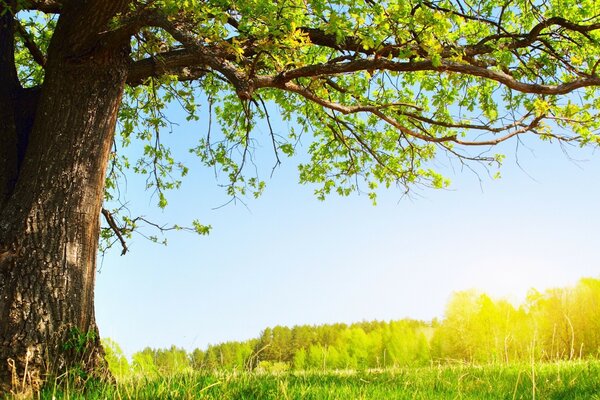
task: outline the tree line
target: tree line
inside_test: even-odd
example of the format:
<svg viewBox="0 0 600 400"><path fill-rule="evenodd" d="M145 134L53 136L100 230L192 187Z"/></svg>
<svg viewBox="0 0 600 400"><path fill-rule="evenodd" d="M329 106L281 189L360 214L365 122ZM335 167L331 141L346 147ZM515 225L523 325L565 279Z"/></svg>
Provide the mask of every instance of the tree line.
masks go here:
<svg viewBox="0 0 600 400"><path fill-rule="evenodd" d="M583 278L573 287L557 288L544 291L530 290L525 301L517 307L505 299L494 299L487 295L473 290L454 293L448 302L443 319L428 322L408 319L387 322L376 321L347 324L341 323L316 326L303 325L291 327L277 326L265 329L257 339L227 342L188 352L174 346L168 349L145 349L134 354L130 363L114 341L107 340L105 344L109 364L117 376L133 372L161 374L187 370L265 371L362 369L421 366L437 363L459 362L474 363L506 363L530 361L548 361L596 358L600 357L600 279Z"/></svg>

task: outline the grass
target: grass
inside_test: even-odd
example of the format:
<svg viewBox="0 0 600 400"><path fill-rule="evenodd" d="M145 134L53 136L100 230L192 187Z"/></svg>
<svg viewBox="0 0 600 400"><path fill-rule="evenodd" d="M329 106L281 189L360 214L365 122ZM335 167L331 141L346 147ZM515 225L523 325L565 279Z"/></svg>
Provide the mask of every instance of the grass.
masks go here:
<svg viewBox="0 0 600 400"><path fill-rule="evenodd" d="M213 373L193 372L171 376L153 377L131 377L112 385L88 382L84 389L76 390L63 387L49 386L36 397L43 399L240 399L312 399L317 400L344 399L466 399L501 399L600 400L600 361L581 361L542 364L536 365L534 369L527 364L474 366L470 365L446 365L421 368L392 369L379 371L291 372L277 374L259 373Z"/></svg>

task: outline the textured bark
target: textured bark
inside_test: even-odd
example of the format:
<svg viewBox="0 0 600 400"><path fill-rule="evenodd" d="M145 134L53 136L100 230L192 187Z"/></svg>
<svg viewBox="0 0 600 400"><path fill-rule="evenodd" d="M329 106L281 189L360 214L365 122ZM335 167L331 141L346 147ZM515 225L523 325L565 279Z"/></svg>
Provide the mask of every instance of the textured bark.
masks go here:
<svg viewBox="0 0 600 400"><path fill-rule="evenodd" d="M62 14L49 49L45 80L40 90L23 90L11 76L11 56L0 61L0 78L12 82L10 89L0 92L0 136L2 143L0 154L0 183L3 189L0 202L0 392L36 390L48 376L57 376L73 366L88 373L103 373L104 365L103 354L94 317L94 286L100 214L106 167L113 138L118 108L126 79L128 65L127 44L102 44L101 34L110 16L118 11L118 0L106 6L89 0L82 5L70 2L73 6ZM12 54L10 16L2 19L0 54Z"/></svg>
<svg viewBox="0 0 600 400"><path fill-rule="evenodd" d="M18 139L15 112L15 98L22 89L18 80L14 60L14 23L10 13L6 13L0 16L0 138L1 142L0 151L0 208L14 187L17 171L17 149Z"/></svg>

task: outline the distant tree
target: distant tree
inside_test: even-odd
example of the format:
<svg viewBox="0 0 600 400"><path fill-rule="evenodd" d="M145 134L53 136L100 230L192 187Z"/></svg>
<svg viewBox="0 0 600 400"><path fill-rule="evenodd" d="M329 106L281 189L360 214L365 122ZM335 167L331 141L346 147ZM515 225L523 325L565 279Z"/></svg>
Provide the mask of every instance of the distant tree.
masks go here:
<svg viewBox="0 0 600 400"><path fill-rule="evenodd" d="M311 344L315 343L317 339L315 328L305 325L300 326L294 326L292 329L292 347L294 350L303 349L307 349Z"/></svg>
<svg viewBox="0 0 600 400"><path fill-rule="evenodd" d="M573 305L574 297L571 288L554 288L538 294L537 298L530 305L530 311L534 321L536 333L536 347L535 352L540 358L548 360L565 359L570 359L575 356L576 342L577 336L572 322L573 314ZM530 294L530 299L534 297Z"/></svg>
<svg viewBox="0 0 600 400"><path fill-rule="evenodd" d="M350 358L352 367L355 368L364 369L369 367L368 360L369 362L369 338L362 328L358 327L352 327L343 332L343 337L347 344L346 345Z"/></svg>
<svg viewBox="0 0 600 400"><path fill-rule="evenodd" d="M531 358L549 360L600 356L599 347L600 312L596 306L600 303L600 279L584 278L574 287L550 289L542 293L531 289L525 303L517 308L506 300L492 298L475 290L455 292L448 302L444 318L430 323L414 320L360 322L349 325L341 324L266 328L258 338L242 342L228 342L210 346L204 351L197 349L190 354L173 346L169 349L145 349L133 356L133 371L146 374L175 372L187 368L228 371L255 368L268 372L315 370L359 369L417 366L428 365L432 360L454 362L493 363L530 362ZM126 367L127 363L116 343L108 340L105 344L111 369L120 362Z"/></svg>
<svg viewBox="0 0 600 400"><path fill-rule="evenodd" d="M293 368L296 370L303 370L307 368L307 353L305 349L301 348L295 352L293 360Z"/></svg>
<svg viewBox="0 0 600 400"><path fill-rule="evenodd" d="M192 368L196 370L201 370L204 366L204 364L205 352L200 349L196 348L192 352L190 356L190 363Z"/></svg>
<svg viewBox="0 0 600 400"><path fill-rule="evenodd" d="M230 371L235 370L241 371L251 367L251 359L256 347L257 340L249 340L245 342L229 342L210 347L208 350L217 355L219 369L228 370Z"/></svg>
<svg viewBox="0 0 600 400"><path fill-rule="evenodd" d="M222 131L207 130L194 151L206 165L224 172L228 195L260 194L265 184L249 169L258 137L254 132L257 122L265 119L266 143L273 148L275 164L294 153L299 142L306 142L309 156L299 168L300 182L317 184L316 197L365 191L375 200L376 187L397 185L406 190L416 185L446 187L449 181L436 169L438 155L468 166L498 164L503 159L489 148L526 134L555 142L598 145L600 25L596 0L484 0L471 7L458 0L361 1L349 0L222 1L128 0L5 0L0 3L0 351L0 382L3 393L11 390L12 377L37 389L48 373L57 375L82 358L64 349L72 331L83 332L87 339L84 371L98 373L106 367L95 322L93 297L99 235L119 241L126 252L126 237L145 220L103 209L103 201L115 195L116 173L130 168L145 175L162 208L166 205L165 191L180 186L176 174L186 175L187 168L176 161L160 134L167 122L163 115L169 103L180 103L191 119L198 119L197 98L206 98ZM135 163L122 158L121 149L134 140L142 145L145 156ZM286 132L270 123L274 112L290 125ZM205 234L209 228L195 221L194 230ZM107 229L101 229L99 218L102 213ZM118 120L120 138L114 137Z"/></svg>
<svg viewBox="0 0 600 400"><path fill-rule="evenodd" d="M509 302L505 300L499 300L494 302L495 314L494 344L495 348L494 361L508 363L512 360L525 360L526 346L523 340L518 340L518 338L527 335L531 338L531 330L528 324L528 320L522 310L518 310Z"/></svg>
<svg viewBox="0 0 600 400"><path fill-rule="evenodd" d="M318 369L324 369L325 367L326 351L324 347L320 345L311 345L308 350L306 361L306 368L315 370Z"/></svg>
<svg viewBox="0 0 600 400"><path fill-rule="evenodd" d="M180 373L186 370L190 367L190 361L186 351L173 345L168 349L161 349L155 350L153 355L154 363L161 374L166 375L177 373Z"/></svg>
<svg viewBox="0 0 600 400"><path fill-rule="evenodd" d="M219 368L221 364L220 363L220 359L219 354L220 356L219 347L217 346L209 346L209 347L204 354L204 357L202 365L204 369L205 368L209 370L215 370Z"/></svg>
<svg viewBox="0 0 600 400"><path fill-rule="evenodd" d="M600 279L586 278L580 280L575 289L572 322L577 333L576 344L576 356L589 356L598 357L600 354Z"/></svg>
<svg viewBox="0 0 600 400"><path fill-rule="evenodd" d="M339 352L335 346L329 346L326 350L325 368L329 370L335 370L340 369L344 366L340 365L340 361Z"/></svg>
<svg viewBox="0 0 600 400"><path fill-rule="evenodd" d="M430 359L429 343L420 326L416 326L409 321L394 321L389 324L389 328L384 335L384 366L399 366L420 365Z"/></svg>
<svg viewBox="0 0 600 400"><path fill-rule="evenodd" d="M446 306L445 317L443 321L436 331L433 340L436 351L435 354L442 359L456 359L468 361L474 361L475 344L473 334L473 321L479 310L477 302L480 294L475 291L463 291L454 293Z"/></svg>
<svg viewBox="0 0 600 400"><path fill-rule="evenodd" d="M293 356L293 351L291 347L292 343L292 332L290 328L281 326L275 326L272 331L272 339L270 343L270 348L267 350L272 354L272 358L277 361L288 362L292 360Z"/></svg>
<svg viewBox="0 0 600 400"><path fill-rule="evenodd" d="M367 333L368 339L368 344L367 349L368 353L367 362L367 367L372 368L380 368L383 366L384 350L384 346L382 336L382 327L378 326Z"/></svg>
<svg viewBox="0 0 600 400"><path fill-rule="evenodd" d="M600 279L585 278L579 281L576 286L550 289L542 293L535 291L531 292L528 299L528 306L537 330L539 356L549 360L564 359L570 359L588 356L598 356L600 349L600 310Z"/></svg>
<svg viewBox="0 0 600 400"><path fill-rule="evenodd" d="M141 375L150 377L155 375L158 373L158 369L154 361L154 352L151 348L147 347L141 351L133 354L132 359L132 367L133 371Z"/></svg>
<svg viewBox="0 0 600 400"><path fill-rule="evenodd" d="M131 372L131 368L127 359L119 345L115 341L108 338L102 339L102 344L105 350L106 355L106 359L111 372L117 379L127 377Z"/></svg>
<svg viewBox="0 0 600 400"><path fill-rule="evenodd" d="M252 358L252 367L256 367L261 361L266 360L274 360L274 355L271 349L273 338L272 329L268 327L263 330L255 346Z"/></svg>

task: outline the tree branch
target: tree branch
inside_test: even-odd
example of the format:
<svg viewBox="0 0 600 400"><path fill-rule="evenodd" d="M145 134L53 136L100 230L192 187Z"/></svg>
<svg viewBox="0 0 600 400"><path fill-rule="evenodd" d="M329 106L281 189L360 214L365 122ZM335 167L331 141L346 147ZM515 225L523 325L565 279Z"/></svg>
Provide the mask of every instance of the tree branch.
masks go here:
<svg viewBox="0 0 600 400"><path fill-rule="evenodd" d="M192 51L185 49L169 51L150 58L134 62L130 68L128 83L135 86L140 84L149 77L172 72L181 76L186 80L197 79L206 73L208 69L214 69L222 73L236 88L241 93L251 94L253 90L263 87L278 87L294 79L312 77L339 75L363 71L384 70L396 72L417 72L421 71L442 72L451 72L480 77L492 80L502 84L511 89L524 93L551 95L558 95L567 94L580 88L600 85L600 77L595 75L584 77L565 83L551 85L522 82L505 72L491 69L481 66L446 60L441 60L440 65L435 66L433 62L428 60L415 62L397 62L382 58L361 59L337 63L315 64L282 72L277 75L258 76L251 79L236 68L217 50L205 48Z"/></svg>
<svg viewBox="0 0 600 400"><path fill-rule="evenodd" d="M27 0L29 1L19 2L19 5L22 7L18 10L31 10L40 11L46 13L52 13L57 14L61 12L63 7L63 1L53 0Z"/></svg>
<svg viewBox="0 0 600 400"><path fill-rule="evenodd" d="M134 62L130 65L127 82L131 86L137 86L143 84L149 77L158 77L164 75L174 75L185 81L195 80L200 78L210 71L207 63L206 58L193 53L186 49L178 49L166 52Z"/></svg>
<svg viewBox="0 0 600 400"><path fill-rule="evenodd" d="M545 116L539 116L533 119L531 123L527 125L522 125L517 129L501 137L494 139L478 141L465 141L460 139L455 135L439 137L421 134L408 128L381 111L387 106L370 106L366 105L352 106L346 106L341 104L328 101L319 97L307 89L293 83L288 82L278 88L298 94L310 101L320 105L331 110L337 111L343 114L353 114L363 112L373 114L383 121L397 129L405 135L413 137L428 142L434 143L451 142L466 146L486 146L495 145L505 141L515 136L533 129L538 126L541 121ZM508 125L507 129L518 126L516 125Z"/></svg>
<svg viewBox="0 0 600 400"><path fill-rule="evenodd" d="M40 66L45 67L46 63L46 57L37 45L31 36L20 22L17 19L15 22L16 30L23 41L24 45L28 50L35 62L39 64Z"/></svg>
<svg viewBox="0 0 600 400"><path fill-rule="evenodd" d="M128 249L126 242L121 232L121 229L117 225L111 213L103 207L101 211L110 228L115 234L121 243L122 249L121 255L125 255L127 253Z"/></svg>
<svg viewBox="0 0 600 400"><path fill-rule="evenodd" d="M600 85L600 76L591 76L556 85L550 85L521 82L505 72L474 65L442 59L437 67L433 62L428 60L415 62L397 62L382 58L374 59L369 58L339 63L315 64L282 72L277 75L256 77L254 84L256 88L265 87L276 87L292 80L300 78L339 75L364 71L383 70L397 72L417 72L421 71L442 72L452 72L490 79L518 92L549 95L556 95L567 94L579 88Z"/></svg>
<svg viewBox="0 0 600 400"><path fill-rule="evenodd" d="M480 125L465 123L460 123L440 121L410 112L398 111L398 114L432 125L448 128L478 130L487 131L493 133L499 133L517 127L523 126L523 122L532 114L528 113L521 118L510 124L498 127L494 127L487 125Z"/></svg>
<svg viewBox="0 0 600 400"><path fill-rule="evenodd" d="M480 77L496 81L518 92L552 95L557 94L565 94L582 87L600 85L600 76L583 76L570 82L554 85L547 85L531 82L522 82L514 78L510 73L492 69L484 62L476 61L476 56L487 54L497 49L486 42L512 37L513 41L505 45L507 49L513 50L527 47L537 40L544 29L554 26L583 33L600 29L600 24L580 25L559 17L553 17L536 25L526 34L508 32L488 36L475 45L455 46L447 46L442 52L442 61L435 64L430 60L408 61L389 60L389 57L398 57L402 51L412 53L418 52L414 45L381 43L373 48L365 49L360 39L350 36L339 40L335 35L327 33L320 29L304 27L298 28L307 35L312 44L354 54L351 60L347 57L335 59L325 64L315 64L282 72L276 78L284 82L303 77L328 76L362 71L383 70L402 72L431 71L436 72L452 72ZM139 18L139 23L162 28L184 45L185 49L166 52L134 63L131 68L128 82L133 85L139 84L149 77L165 73L173 73L185 80L198 79L210 69L218 71L232 83L241 98L251 99L256 82L238 67L240 54L233 54L229 47L216 44L207 45L192 34L183 15L179 20L174 21L154 10L146 10L144 16ZM246 62L251 62L248 58L255 54L252 37L244 39L243 57ZM470 63L447 60L461 53ZM259 76L257 80L268 81L274 77ZM273 85L270 83L258 83L256 87ZM356 59L357 54L362 54L365 58ZM235 26L236 20L231 22Z"/></svg>
<svg viewBox="0 0 600 400"><path fill-rule="evenodd" d="M176 40L180 42L189 52L195 56L199 66L206 66L220 73L234 86L239 97L244 100L248 100L252 98L253 87L252 82L244 72L235 66L231 59L235 59L235 55L217 45L206 45L191 33L193 29L188 29L184 18L176 21L172 21L158 12L154 12L149 15L147 21L150 25L164 29L167 32Z"/></svg>

